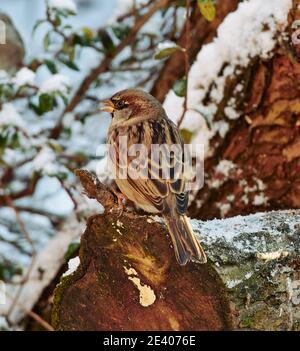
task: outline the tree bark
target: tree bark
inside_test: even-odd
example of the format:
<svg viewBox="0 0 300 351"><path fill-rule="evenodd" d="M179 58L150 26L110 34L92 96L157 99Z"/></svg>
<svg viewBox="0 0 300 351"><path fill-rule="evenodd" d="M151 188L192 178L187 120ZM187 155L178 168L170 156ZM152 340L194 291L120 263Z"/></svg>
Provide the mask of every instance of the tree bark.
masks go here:
<svg viewBox="0 0 300 351"><path fill-rule="evenodd" d="M218 27L229 13L235 10L240 0L232 0L230 1L217 1L216 7L217 9L217 15L214 21L208 22L200 13L197 4L194 7L191 17L191 33L189 56L191 64L195 59L197 54L203 45L213 40L216 34ZM184 55L180 52L175 52L166 62L157 79L150 93L157 98L161 102L163 102L165 97L176 81L185 75ZM179 46L185 47L186 39L186 34L184 29L177 42Z"/></svg>
<svg viewBox="0 0 300 351"><path fill-rule="evenodd" d="M208 219L219 217L228 217L240 214L246 214L262 211L295 208L300 208L300 140L299 117L300 109L299 104L300 92L299 88L300 70L300 46L291 40L297 28L292 28L293 21L299 20L300 16L298 9L299 1L294 0L294 6L289 16L288 33L288 39L278 44L271 58L267 61L256 57L242 73L227 81L223 98L214 117L214 121L224 120L230 124L230 130L225 138L215 137L211 143L214 153L206 162L207 181L205 186L197 195L190 209L190 215L195 218ZM234 121L226 119L224 111L228 101L233 96L237 85L244 81L244 90L238 101L238 108L241 112L241 117ZM222 160L228 160L233 162L235 166L226 177L215 170ZM213 187L209 184L217 179L221 186ZM228 207L225 214L221 212L223 204Z"/></svg>
<svg viewBox="0 0 300 351"><path fill-rule="evenodd" d="M204 221L192 221L193 227L207 251L209 263L205 265L190 263L183 267L179 266L174 257L167 231L158 219L126 212L121 215L116 212L116 206L109 196L105 196L103 206L111 211L90 218L81 241L80 256L80 264L76 271L63 279L56 289L52 317L54 328L61 330L226 330L230 329L273 330L300 330L300 288L299 233L300 211L274 212L224 220ZM103 187L87 172L81 171L77 173L85 187L85 191L90 197L99 199L98 190L103 194Z"/></svg>

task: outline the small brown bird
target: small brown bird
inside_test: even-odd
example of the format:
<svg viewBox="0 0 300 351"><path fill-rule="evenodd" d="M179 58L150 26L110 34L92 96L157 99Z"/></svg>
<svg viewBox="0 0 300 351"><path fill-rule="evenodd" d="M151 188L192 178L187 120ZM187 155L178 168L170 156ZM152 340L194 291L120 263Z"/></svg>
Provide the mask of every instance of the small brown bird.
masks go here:
<svg viewBox="0 0 300 351"><path fill-rule="evenodd" d="M4 70L13 75L18 69L22 67L23 62L25 54L25 50L23 41L18 31L10 18L4 13L0 12L0 70Z"/></svg>
<svg viewBox="0 0 300 351"><path fill-rule="evenodd" d="M171 155L169 162L164 162L160 156L157 163L153 157L152 145L166 146L178 145L183 149L183 142L177 127L167 116L161 104L152 95L136 89L127 89L117 93L110 99L105 101L102 110L111 113L112 119L108 134L108 142L114 151L110 156L111 161L117 171L115 181L123 195L145 211L151 213L158 213L162 214L170 233L174 248L176 258L180 265L185 265L190 259L204 264L208 261L202 247L197 240L186 215L188 200L188 191L186 191L186 182L182 166L183 162L182 157L175 154ZM123 137L127 137L127 150L134 145L145 145L147 152L141 159L146 161L147 177L142 176L138 177L133 176L133 172L129 172L128 165L134 162L134 157L126 154L128 163L121 162L124 146L119 142ZM163 167L168 167L169 177L162 177ZM120 172L125 170L126 176L120 176Z"/></svg>

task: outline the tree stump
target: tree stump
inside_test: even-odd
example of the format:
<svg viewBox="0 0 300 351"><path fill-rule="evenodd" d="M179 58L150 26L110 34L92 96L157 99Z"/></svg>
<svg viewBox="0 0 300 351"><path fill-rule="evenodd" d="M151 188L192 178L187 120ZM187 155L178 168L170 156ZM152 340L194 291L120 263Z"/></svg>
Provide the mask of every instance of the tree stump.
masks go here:
<svg viewBox="0 0 300 351"><path fill-rule="evenodd" d="M189 263L182 268L176 261L170 239L164 226L146 217L127 212L120 216L112 211L90 218L81 240L80 257L80 266L72 275L64 277L56 289L53 313L53 326L59 330L214 330L231 329L231 317L223 283L212 266ZM89 194L95 196L97 192L90 190L95 186L93 180L88 178L88 172L81 171L81 180ZM108 202L113 200L107 196ZM107 203L106 209L111 206Z"/></svg>
<svg viewBox="0 0 300 351"><path fill-rule="evenodd" d="M230 329L265 330L300 330L300 238L299 233L300 211L282 211L235 217L224 220L200 221L194 219L191 223L209 257L209 263L205 265L190 263L182 267L176 262L171 242L166 229L159 218L138 215L131 212L124 212L121 217L116 210L117 206L111 193L89 173L84 170L76 172L89 197L100 200L106 210L105 214L91 217L81 240L79 267L70 275L63 277L56 289L52 317L53 326L59 330L148 330L226 330Z"/></svg>
<svg viewBox="0 0 300 351"><path fill-rule="evenodd" d="M55 306L53 316L53 322L56 329L69 330L216 330L229 329L231 325L228 302L225 296L222 282L213 268L209 265L202 265L190 263L183 267L179 266L175 259L174 255L166 229L159 223L148 223L146 217L137 217L131 214L123 215L121 220L116 214L96 215L90 219L81 241L80 260L80 268L72 275L64 278L56 291Z"/></svg>

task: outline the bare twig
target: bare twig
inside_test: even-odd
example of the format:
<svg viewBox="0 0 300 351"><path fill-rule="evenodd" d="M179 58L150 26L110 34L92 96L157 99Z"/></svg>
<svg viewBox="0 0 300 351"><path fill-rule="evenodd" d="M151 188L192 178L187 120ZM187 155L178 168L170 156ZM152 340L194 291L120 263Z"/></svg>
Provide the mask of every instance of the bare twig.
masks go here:
<svg viewBox="0 0 300 351"><path fill-rule="evenodd" d="M117 22L121 22L125 19L132 16L135 16L137 12L146 8L151 4L152 0L151 0L143 4L141 4L137 9L136 6L134 6L126 13L122 15L121 15L117 18Z"/></svg>
<svg viewBox="0 0 300 351"><path fill-rule="evenodd" d="M19 306L26 314L32 318L40 325L45 329L48 331L54 331L54 328L47 322L34 312L28 309L22 304L19 302L15 302L15 304ZM14 298L6 291L2 291L9 299L13 300ZM1 290L1 285L0 288Z"/></svg>
<svg viewBox="0 0 300 351"><path fill-rule="evenodd" d="M24 283L27 281L30 275L34 265L35 261L36 254L36 250L28 232L27 231L24 223L20 215L18 210L14 205L12 199L8 196L6 196L6 202L8 206L14 210L17 222L19 226L21 232L26 241L28 242L31 248L32 252L32 257L30 265L25 275L22 280L21 284L17 290L17 292L7 313L7 318L9 321L9 317L18 301L22 291Z"/></svg>
<svg viewBox="0 0 300 351"><path fill-rule="evenodd" d="M9 195L9 198L12 200L16 200L23 197L32 195L34 193L35 189L36 186L41 176L39 175L41 174L35 174L32 179L28 180L28 182L23 190L20 191ZM7 205L7 195L1 195L0 198L0 205Z"/></svg>
<svg viewBox="0 0 300 351"><path fill-rule="evenodd" d="M58 178L57 178L61 185L64 190L66 191L70 198L74 206L74 210L76 211L78 207L77 201L75 199L70 188L67 187L64 183L64 181Z"/></svg>
<svg viewBox="0 0 300 351"><path fill-rule="evenodd" d="M8 196L6 196L6 202L9 207L15 212L16 219L19 226L21 232L25 239L29 244L32 250L32 254L36 254L36 250L35 249L34 244L31 239L28 232L27 231L24 223L20 215L18 210L13 203L12 199Z"/></svg>
<svg viewBox="0 0 300 351"><path fill-rule="evenodd" d="M87 196L92 199L96 199L105 209L107 212L118 206L115 197L111 191L110 188L101 183L96 176L85 170L79 170L81 169L75 171L76 176L80 179L81 184L84 189Z"/></svg>

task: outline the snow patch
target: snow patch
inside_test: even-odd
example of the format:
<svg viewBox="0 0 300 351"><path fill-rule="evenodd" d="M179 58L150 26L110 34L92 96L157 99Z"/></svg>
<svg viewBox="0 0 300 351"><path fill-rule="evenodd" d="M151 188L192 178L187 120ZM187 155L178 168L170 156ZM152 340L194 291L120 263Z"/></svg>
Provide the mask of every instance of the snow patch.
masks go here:
<svg viewBox="0 0 300 351"><path fill-rule="evenodd" d="M234 169L236 166L232 161L228 160L225 159L225 160L220 161L218 165L217 165L215 170L217 174L218 173L222 174L226 177L228 177L230 173L230 171Z"/></svg>
<svg viewBox="0 0 300 351"><path fill-rule="evenodd" d="M23 67L23 68L19 70L14 78L12 78L12 83L20 87L27 85L34 85L36 76L35 72L34 72L26 67Z"/></svg>
<svg viewBox="0 0 300 351"><path fill-rule="evenodd" d="M48 3L50 8L54 8L60 10L66 10L72 13L76 13L77 11L77 7L74 1L72 0L49 0L49 2Z"/></svg>
<svg viewBox="0 0 300 351"><path fill-rule="evenodd" d="M56 157L54 151L47 147L43 147L39 152L35 158L33 162L33 169L37 172L44 172L50 174L53 172L54 168L54 164Z"/></svg>
<svg viewBox="0 0 300 351"><path fill-rule="evenodd" d="M77 257L73 258L68 261L68 269L64 274L63 272L63 277L68 276L74 273L80 264L80 259L78 255Z"/></svg>
<svg viewBox="0 0 300 351"><path fill-rule="evenodd" d="M224 203L222 204L217 204L217 206L218 206L220 210L220 214L222 218L225 217L230 210L231 209L231 205L229 204Z"/></svg>
<svg viewBox="0 0 300 351"><path fill-rule="evenodd" d="M258 56L264 59L268 59L271 55L274 48L278 40L279 31L287 25L287 17L292 5L292 0L249 0L240 3L236 11L229 14L218 28L217 36L213 42L204 46L198 54L196 61L192 66L189 74L188 95L188 109L199 111L198 119L204 119L209 120L213 126L213 117L219 103L224 96L224 89L227 78L234 74L240 74L242 67L247 67L251 59ZM173 91L170 91L165 99L164 106L168 115L174 122L178 121L183 111L183 99L176 96ZM235 100L233 99L224 111L229 119L235 119L239 117L239 112L234 109ZM218 132L223 137L227 134L226 125L223 124L213 129L214 134ZM208 105L204 105L203 101L210 90L210 101ZM239 84L236 88L237 94L243 90L243 85ZM208 139L212 137L213 133L206 133Z"/></svg>
<svg viewBox="0 0 300 351"><path fill-rule="evenodd" d="M69 78L63 75L59 74L55 74L42 83L42 84L39 90L40 94L44 94L45 93L49 94L57 92L64 94L68 93L68 91L70 87L70 83Z"/></svg>
<svg viewBox="0 0 300 351"><path fill-rule="evenodd" d="M77 209L78 213L85 214L91 214L91 212L102 214L104 213L104 209L102 205L95 199L91 199L87 196L84 194L81 195L82 199L79 204Z"/></svg>
<svg viewBox="0 0 300 351"><path fill-rule="evenodd" d="M26 125L20 114L18 112L15 107L12 103L4 103L0 112L0 127L3 126L7 126L9 125L17 127L23 130L26 130Z"/></svg>
<svg viewBox="0 0 300 351"><path fill-rule="evenodd" d="M255 195L253 202L253 205L256 206L260 206L266 204L268 200L267 199L264 195L265 194L258 194L260 195Z"/></svg>

